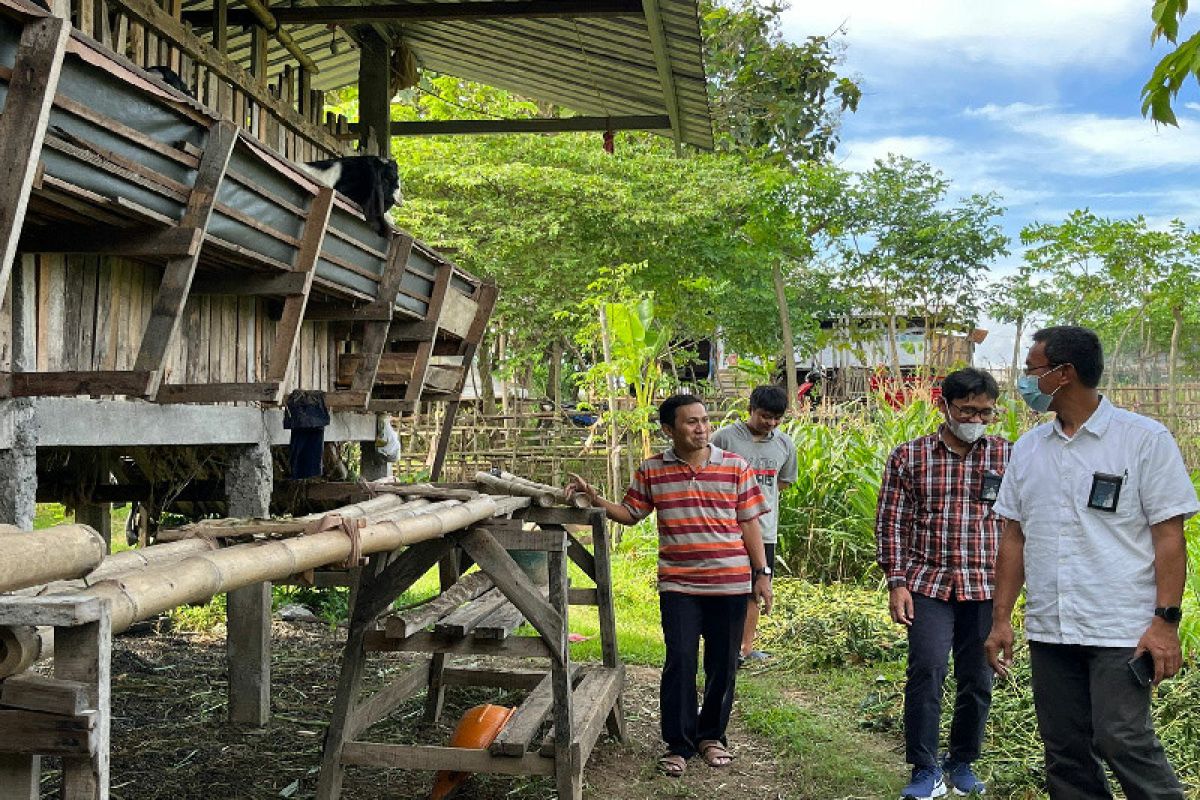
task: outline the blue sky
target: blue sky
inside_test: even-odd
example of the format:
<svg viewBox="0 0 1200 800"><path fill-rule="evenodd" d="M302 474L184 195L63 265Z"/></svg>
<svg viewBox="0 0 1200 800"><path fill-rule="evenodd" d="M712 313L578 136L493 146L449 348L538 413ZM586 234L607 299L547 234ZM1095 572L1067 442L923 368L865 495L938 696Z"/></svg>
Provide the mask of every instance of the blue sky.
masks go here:
<svg viewBox="0 0 1200 800"><path fill-rule="evenodd" d="M844 24L848 49L842 70L858 78L865 93L858 114L846 115L837 160L850 169L867 169L875 159L893 151L931 163L953 180L953 194L996 191L1007 209L1004 227L1014 240L1022 227L1033 221L1058 222L1073 209L1087 207L1110 218L1143 215L1155 226L1177 217L1200 226L1200 91L1193 82L1186 85L1176 106L1181 128L1157 127L1140 115L1140 90L1164 48L1149 48L1151 0L1009 0L989 4L970 0L795 0L784 16L784 34L791 39L829 33ZM978 353L982 360L997 363L1011 358L1012 333L997 327ZM1020 262L1020 244L1014 241L1013 255L992 266L1001 275ZM1185 24L1185 34L1195 30L1195 20Z"/></svg>

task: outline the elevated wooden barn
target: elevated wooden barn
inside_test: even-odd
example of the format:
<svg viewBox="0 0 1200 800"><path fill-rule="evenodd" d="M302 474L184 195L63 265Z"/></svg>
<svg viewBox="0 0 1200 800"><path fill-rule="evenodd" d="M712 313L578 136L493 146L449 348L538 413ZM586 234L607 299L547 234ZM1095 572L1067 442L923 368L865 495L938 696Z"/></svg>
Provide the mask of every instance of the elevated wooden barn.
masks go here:
<svg viewBox="0 0 1200 800"><path fill-rule="evenodd" d="M699 148L712 146L695 4L689 0L485 0L268 6L257 0L233 8L226 0L52 0L50 13L26 0L0 0L0 523L31 528L36 501L64 502L108 536L111 503L134 500L183 513L263 518L287 473L276 457L287 440L280 404L293 388L322 390L333 411L327 442L363 442L363 476L376 478L387 468L373 450L378 412L405 414L430 400L448 402L447 434L464 378L496 299L497 287L465 272L407 231L378 232L353 202L311 179L297 163L352 152L387 154L394 135L652 129ZM388 103L397 88L415 82L422 68L458 75L571 108L578 116L550 119L391 123ZM269 584L230 591L230 716L262 725L269 712ZM323 91L355 83L360 87L360 118L353 122L324 113ZM162 65L180 74L193 98L144 71ZM428 461L435 477L447 455L444 435Z"/></svg>

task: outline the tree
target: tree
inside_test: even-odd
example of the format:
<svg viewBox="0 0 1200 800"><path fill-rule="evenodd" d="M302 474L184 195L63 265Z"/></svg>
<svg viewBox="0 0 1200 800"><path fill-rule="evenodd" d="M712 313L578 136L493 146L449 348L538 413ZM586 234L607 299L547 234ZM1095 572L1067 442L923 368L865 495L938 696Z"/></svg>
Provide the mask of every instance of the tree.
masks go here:
<svg viewBox="0 0 1200 800"><path fill-rule="evenodd" d="M721 146L728 149L767 151L793 163L825 159L836 150L841 113L856 111L862 91L853 80L836 72L843 48L837 34L811 36L799 44L786 41L780 31L780 16L788 5L778 2L760 3L753 0L733 0L728 5L706 0L701 4L701 26L710 96L718 121Z"/></svg>
<svg viewBox="0 0 1200 800"><path fill-rule="evenodd" d="M902 156L891 155L876 161L872 169L856 177L850 192L847 234L843 239L840 256L846 268L843 278L846 291L854 291L859 312L875 312L883 320L893 372L899 374L897 314L923 316L928 346L933 330L945 323L973 323L979 312L989 262L1006 252L1008 242L996 221L1002 213L994 195L971 195L952 205L948 203L949 181L930 165Z"/></svg>
<svg viewBox="0 0 1200 800"><path fill-rule="evenodd" d="M1158 123L1179 125L1172 104L1189 75L1200 81L1200 30L1180 44L1179 39L1179 26L1188 9L1188 0L1155 0L1151 13L1154 26L1151 37L1152 43L1164 38L1176 47L1159 61L1142 90L1142 112L1144 116L1148 114Z"/></svg>
<svg viewBox="0 0 1200 800"><path fill-rule="evenodd" d="M1005 277L993 285L987 305L988 313L997 321L1014 324L1016 328L1010 372L1010 381L1015 389L1020 370L1020 349L1026 326L1039 314L1042 304L1042 288L1033 283L1033 270L1028 266L1024 266L1015 273Z"/></svg>

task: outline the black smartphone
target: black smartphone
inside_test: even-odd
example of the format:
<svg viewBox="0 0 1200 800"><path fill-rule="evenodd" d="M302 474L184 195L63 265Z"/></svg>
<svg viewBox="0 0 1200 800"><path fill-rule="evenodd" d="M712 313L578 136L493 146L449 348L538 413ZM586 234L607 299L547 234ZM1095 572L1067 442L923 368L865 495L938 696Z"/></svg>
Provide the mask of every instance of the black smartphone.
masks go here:
<svg viewBox="0 0 1200 800"><path fill-rule="evenodd" d="M1141 686L1146 687L1150 686L1154 680L1155 668L1152 654L1148 651L1144 651L1139 657L1132 659L1128 662L1129 669L1136 683Z"/></svg>

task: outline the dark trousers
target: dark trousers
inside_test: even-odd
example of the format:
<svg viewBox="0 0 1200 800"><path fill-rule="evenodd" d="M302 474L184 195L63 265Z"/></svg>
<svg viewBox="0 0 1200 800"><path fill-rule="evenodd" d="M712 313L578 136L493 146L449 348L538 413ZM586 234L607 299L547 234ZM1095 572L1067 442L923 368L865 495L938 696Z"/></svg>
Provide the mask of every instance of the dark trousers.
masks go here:
<svg viewBox="0 0 1200 800"><path fill-rule="evenodd" d="M1052 800L1111 800L1111 794L1102 761L1109 765L1129 800L1183 800L1184 793L1153 730L1150 709L1151 689L1137 684L1126 666L1135 649L1052 644L1030 641L1032 685L1039 729L1045 747L1048 791Z"/></svg>
<svg viewBox="0 0 1200 800"><path fill-rule="evenodd" d="M909 649L905 695L904 720L907 762L915 766L932 766L937 764L943 684L948 673L948 656L953 652L956 696L949 741L949 758L955 762L970 763L979 757L991 699L993 673L982 647L991 627L992 602L959 600L943 601L913 592L914 616L908 631Z"/></svg>
<svg viewBox="0 0 1200 800"><path fill-rule="evenodd" d="M718 740L725 744L725 733L732 708L738 656L748 601L748 595L714 596L691 595L674 592L662 592L659 596L666 655L660 686L661 733L669 752L688 758L697 754L700 740ZM705 680L702 706L697 707L697 672L701 637L704 641L704 664Z"/></svg>

